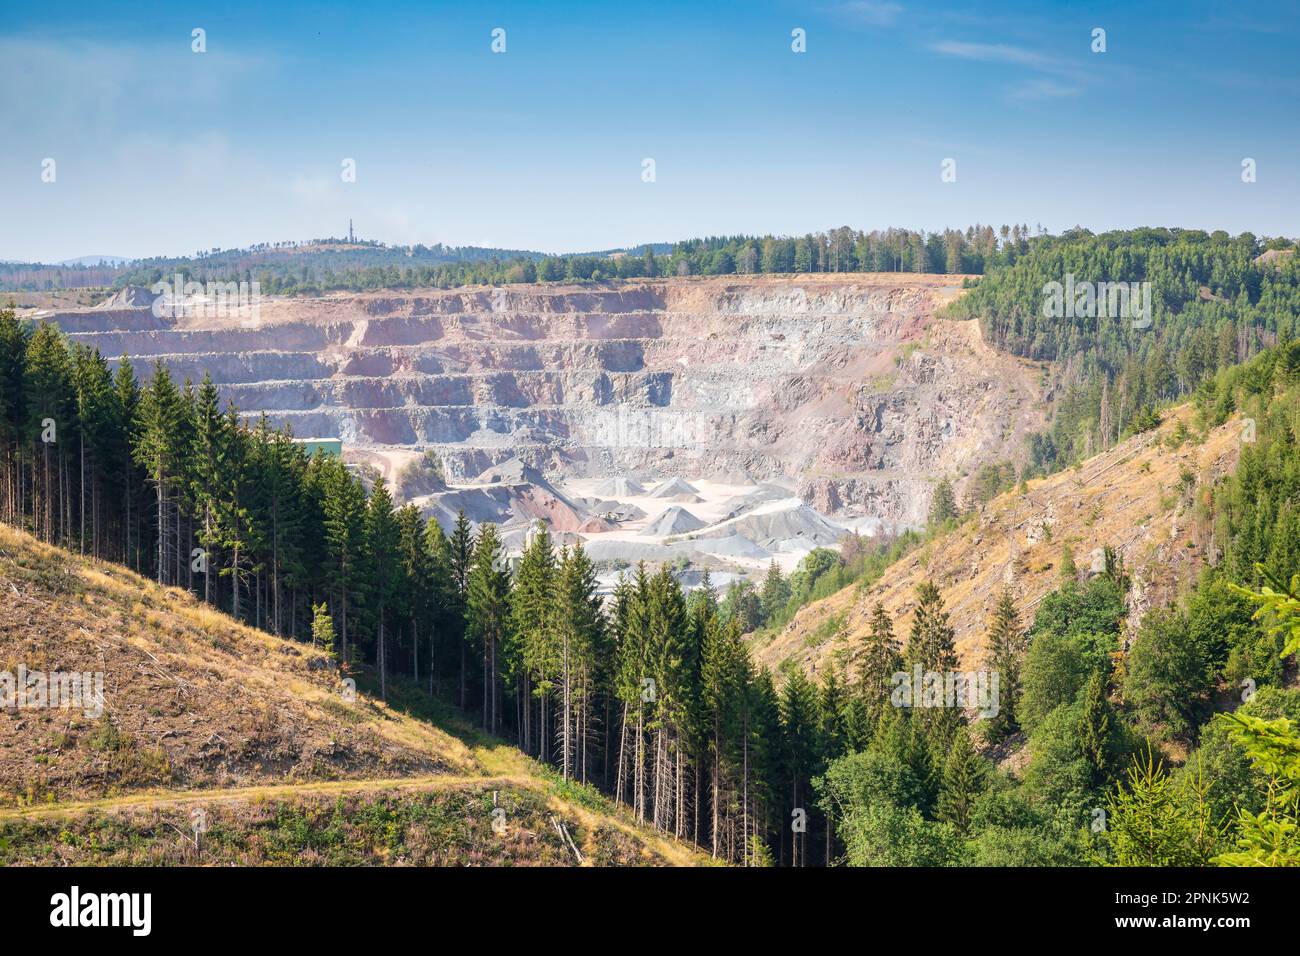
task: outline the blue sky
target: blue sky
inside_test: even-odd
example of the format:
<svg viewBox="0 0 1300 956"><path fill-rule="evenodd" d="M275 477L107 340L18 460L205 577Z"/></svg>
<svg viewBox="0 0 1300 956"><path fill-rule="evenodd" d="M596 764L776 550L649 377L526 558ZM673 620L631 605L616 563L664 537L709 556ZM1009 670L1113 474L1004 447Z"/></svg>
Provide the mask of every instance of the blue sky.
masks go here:
<svg viewBox="0 0 1300 956"><path fill-rule="evenodd" d="M1300 7L1293 3L913 3L903 0L785 2L265 4L101 3L18 4L5 0L0 26L0 259L57 260L90 254L142 256L343 233L351 216L360 235L395 243L436 242L571 251L734 232L794 234L836 226L928 228L1017 221L1057 229L1171 225L1296 236L1300 194ZM191 30L206 29L207 53L191 53ZM491 30L506 30L506 53L491 53ZM1106 53L1090 51L1094 27L1106 29ZM794 28L806 30L807 53L790 50ZM1257 182L1240 181L1245 157L1257 162ZM945 158L956 159L957 182L940 181ZM340 180L343 159L356 160L356 183ZM45 158L56 160L56 182L40 181ZM641 181L644 158L655 159L656 182Z"/></svg>

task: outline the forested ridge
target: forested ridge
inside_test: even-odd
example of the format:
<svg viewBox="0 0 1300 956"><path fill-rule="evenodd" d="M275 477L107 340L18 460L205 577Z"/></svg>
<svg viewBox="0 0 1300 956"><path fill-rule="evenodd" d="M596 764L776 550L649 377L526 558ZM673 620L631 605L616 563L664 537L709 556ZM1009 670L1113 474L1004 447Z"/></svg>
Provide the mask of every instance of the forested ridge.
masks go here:
<svg viewBox="0 0 1300 956"><path fill-rule="evenodd" d="M0 264L0 288L31 290L66 288L77 285L150 286L180 273L186 281L257 282L263 294L316 295L329 291L422 288L544 281L593 282L619 279L733 274L879 272L979 274L997 265L1013 262L1045 234L1041 228L1034 235L1028 225L976 226L932 232L900 228L865 231L844 226L800 236L748 235L700 237L672 243L645 244L624 250L559 254L435 245L398 246L330 239L307 243L273 243L236 250L211 250L188 257L160 257L135 261L113 269L54 266L20 263Z"/></svg>
<svg viewBox="0 0 1300 956"><path fill-rule="evenodd" d="M1223 232L1147 228L1094 235L1084 230L1033 238L1024 254L1001 262L949 308L954 317L979 319L985 340L995 347L1033 359L1053 362L1050 378L1055 394L1053 425L1047 434L1031 436L1029 474L1049 472L1111 447L1125 435L1152 426L1159 405L1188 396L1217 371L1241 363L1268 346L1294 339L1300 320L1300 265L1288 240L1261 241L1247 233L1232 238ZM1123 316L1052 315L1044 307L1046 285L1065 282L1068 275L1078 282L1150 283L1153 314L1142 328Z"/></svg>
<svg viewBox="0 0 1300 956"><path fill-rule="evenodd" d="M1124 632L1128 578L1112 554L1103 573L1089 578L1064 554L1061 585L1023 622L1006 594L988 624L985 667L1001 674L1002 706L994 718L976 721L959 709L891 707L891 677L901 670L954 671L954 639L937 586L919 588L914 624L904 635L881 609L849 667L827 667L815 681L794 669L775 674L753 666L742 634L752 624L735 592L720 600L709 585L685 594L668 569L636 568L604 602L596 594L595 569L581 548L555 548L544 530L534 534L516 567L507 564L496 528L460 519L449 534L410 506L398 508L381 479L369 487L333 457L307 455L289 434L221 407L212 381L176 383L160 363L146 383L44 324L33 328L0 314L0 516L46 541L139 570L271 633L331 647L344 668L372 672L381 691L400 672L570 777L605 788L647 823L736 863L938 865L1295 863L1300 860L1295 731L1282 718L1300 719L1300 696L1293 690L1297 572L1300 561L1300 346L1292 342L1294 262L1263 273L1239 240L1212 241L1211 271L1246 262L1234 312L1201 296L1166 315L1172 329L1141 344L1188 373L1176 386L1146 393L1132 420L1158 419L1160 405L1184 393L1194 396L1198 425L1176 439L1189 442L1239 412L1255 424L1236 473L1197 493L1194 516L1213 532L1212 566L1174 606L1151 611L1134 634ZM1071 387L1119 390L1133 344L1084 325L1075 335L1056 334L1030 315L1049 265L1005 265L1024 288L1000 305L1008 279L989 277L964 300L999 345L1094 371ZM779 572L768 582L764 619L778 619L780 601L811 593L816 581L782 582ZM1197 343L1228 341L1238 346L1199 366L1186 365ZM1013 772L993 761L1024 744L1029 760ZM1135 426L1117 422L1095 438L1103 444ZM1101 404L1095 419L1079 415L1073 435L1102 422Z"/></svg>

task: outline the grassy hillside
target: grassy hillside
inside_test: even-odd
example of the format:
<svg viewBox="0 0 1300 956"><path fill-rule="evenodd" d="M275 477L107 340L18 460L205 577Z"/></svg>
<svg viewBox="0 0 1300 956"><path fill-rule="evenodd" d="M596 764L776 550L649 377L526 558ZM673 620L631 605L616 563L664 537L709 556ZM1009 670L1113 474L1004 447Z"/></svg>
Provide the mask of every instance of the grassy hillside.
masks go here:
<svg viewBox="0 0 1300 956"><path fill-rule="evenodd" d="M1075 468L1027 483L1027 491L1014 490L1000 495L954 529L892 566L871 587L850 586L804 608L777 634L751 637L751 648L759 661L771 667L795 665L812 674L832 659L851 667L876 602L883 603L900 635L907 635L919 582L932 579L940 589L956 635L956 645L963 667L973 667L983 662L983 639L988 618L1004 586L1010 587L1023 621L1030 621L1042 597L1059 585L1063 547L1069 546L1082 577L1089 574L1093 551L1110 546L1121 556L1135 584L1130 603L1131 621L1175 594L1180 585L1193 580L1213 542L1208 529L1197 519L1200 500L1213 481L1236 466L1241 426L1235 419L1209 432L1202 441L1184 433L1193 413L1189 406L1170 412L1161 427L1132 437Z"/></svg>
<svg viewBox="0 0 1300 956"><path fill-rule="evenodd" d="M0 864L284 863L289 864L692 864L705 859L693 850L638 827L595 791L564 781L504 743L478 734L435 708L410 686L391 687L388 703L345 689L322 652L242 626L177 589L160 587L120 567L81 560L0 525L0 671L101 672L104 676L104 713L87 715L85 707L0 709Z"/></svg>

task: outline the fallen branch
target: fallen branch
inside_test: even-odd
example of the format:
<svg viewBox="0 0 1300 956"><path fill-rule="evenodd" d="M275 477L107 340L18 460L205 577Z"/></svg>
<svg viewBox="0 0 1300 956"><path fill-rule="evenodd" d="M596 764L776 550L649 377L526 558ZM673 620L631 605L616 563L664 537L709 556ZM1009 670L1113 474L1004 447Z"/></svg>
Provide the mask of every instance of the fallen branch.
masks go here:
<svg viewBox="0 0 1300 956"><path fill-rule="evenodd" d="M582 864L584 859L569 833L566 825L559 820L556 816L552 815L550 819L553 825L567 846L573 853L578 863Z"/></svg>

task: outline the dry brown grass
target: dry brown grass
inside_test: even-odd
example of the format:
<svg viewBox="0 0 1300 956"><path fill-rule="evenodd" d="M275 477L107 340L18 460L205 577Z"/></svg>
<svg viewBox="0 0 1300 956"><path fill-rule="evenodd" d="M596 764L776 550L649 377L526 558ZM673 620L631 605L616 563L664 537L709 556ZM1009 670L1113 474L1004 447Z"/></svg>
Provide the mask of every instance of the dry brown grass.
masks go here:
<svg viewBox="0 0 1300 956"><path fill-rule="evenodd" d="M1201 443L1194 438L1174 448L1168 440L1178 421L1191 422L1191 408L1183 407L1170 414L1159 429L1133 437L1078 467L1029 483L1027 493L1007 492L980 509L978 515L889 568L876 584L864 590L853 585L802 609L785 629L768 639L750 638L758 661L775 668L790 662L812 674L832 660L850 667L868 627L870 611L879 600L891 614L897 635L904 641L911 623L917 585L928 577L939 586L955 632L958 653L964 668L983 663L985 626L1003 586L1009 587L1026 625L1045 594L1059 586L1062 548L1068 541L1081 574L1087 575L1093 550L1108 546L1118 551L1133 579L1130 621L1173 596L1203 562L1212 537L1197 517L1197 503L1216 478L1235 467L1239 450L1240 423L1230 422L1210 432ZM1185 492L1181 485L1184 469L1196 476L1195 487ZM1012 574L1013 547L1020 551ZM839 615L843 626L827 627Z"/></svg>
<svg viewBox="0 0 1300 956"><path fill-rule="evenodd" d="M301 862L564 864L577 862L551 818L562 821L588 864L693 864L708 860L698 851L636 825L628 813L593 792L564 783L512 747L452 728L453 732L362 694L345 703L321 651L243 626L179 589L161 587L119 567L86 561L0 525L0 668L105 673L105 714L97 719L74 709L0 710L0 857L8 862L74 863L299 862L287 849L295 838L315 847ZM207 858L186 857L185 816L196 805L212 811L223 822L225 839ZM498 795L513 795L520 816L518 833L498 840L488 812ZM324 837L313 831L332 801L346 803L350 813Z"/></svg>

